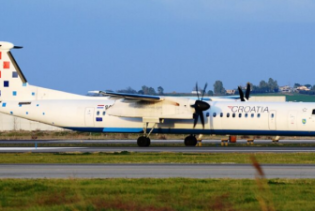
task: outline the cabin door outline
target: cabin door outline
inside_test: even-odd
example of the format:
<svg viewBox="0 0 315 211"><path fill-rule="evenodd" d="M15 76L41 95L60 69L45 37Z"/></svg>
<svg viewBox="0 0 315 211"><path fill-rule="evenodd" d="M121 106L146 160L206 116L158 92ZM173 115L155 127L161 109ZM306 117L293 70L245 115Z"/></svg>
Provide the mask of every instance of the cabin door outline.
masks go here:
<svg viewBox="0 0 315 211"><path fill-rule="evenodd" d="M273 110L269 112L269 128L270 130L274 130L278 129L276 127L276 120L277 114L276 116L276 111Z"/></svg>
<svg viewBox="0 0 315 211"><path fill-rule="evenodd" d="M297 128L297 111L289 111L288 116L288 129L291 130L296 130Z"/></svg>

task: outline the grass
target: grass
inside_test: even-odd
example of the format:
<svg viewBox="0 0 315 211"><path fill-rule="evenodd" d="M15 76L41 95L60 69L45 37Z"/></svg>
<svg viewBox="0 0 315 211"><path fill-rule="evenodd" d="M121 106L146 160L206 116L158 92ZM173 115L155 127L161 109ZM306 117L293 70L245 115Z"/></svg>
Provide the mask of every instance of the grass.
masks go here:
<svg viewBox="0 0 315 211"><path fill-rule="evenodd" d="M267 180L263 179L258 181L245 179L240 180L232 179L186 179L182 178L162 179L78 179L71 178L67 179L39 179L35 180L31 179L4 179L0 180L0 209L8 211L25 210L25 211L58 210L87 210L94 211L103 210L118 211L122 210L131 211L160 211L223 210L314 210L315 204L314 198L315 192L315 180L307 179L271 179ZM265 183L262 189L261 183Z"/></svg>
<svg viewBox="0 0 315 211"><path fill-rule="evenodd" d="M293 164L315 164L315 158L314 153L141 153L124 151L119 153L45 153L0 153L0 163L3 164L12 163L10 164L36 163L40 164L41 163L83 163L89 164L90 163L144 163L203 163L207 164L214 163L239 163L244 164L251 163L250 156L254 155L260 163L269 164L284 164L288 163Z"/></svg>

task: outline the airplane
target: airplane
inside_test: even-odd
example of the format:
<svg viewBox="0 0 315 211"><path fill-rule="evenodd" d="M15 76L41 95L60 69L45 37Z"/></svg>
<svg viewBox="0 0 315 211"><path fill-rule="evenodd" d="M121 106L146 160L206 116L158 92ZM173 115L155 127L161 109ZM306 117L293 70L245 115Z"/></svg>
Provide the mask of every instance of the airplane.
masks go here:
<svg viewBox="0 0 315 211"><path fill-rule="evenodd" d="M21 47L8 42L0 42L0 112L11 115L71 130L91 132L118 133L136 133L143 134L136 140L139 147L147 147L151 144L150 137L151 133L176 134L188 134L184 141L185 146L195 146L197 142L196 134L235 135L257 135L280 136L315 136L315 103L273 102L249 102L250 86L248 85L245 95L239 86L240 100L211 101L211 99L200 96L196 99L181 97L152 96L148 95L128 94L112 92L104 92L104 97L98 97L84 96L30 85L11 53L11 49L20 49Z"/></svg>

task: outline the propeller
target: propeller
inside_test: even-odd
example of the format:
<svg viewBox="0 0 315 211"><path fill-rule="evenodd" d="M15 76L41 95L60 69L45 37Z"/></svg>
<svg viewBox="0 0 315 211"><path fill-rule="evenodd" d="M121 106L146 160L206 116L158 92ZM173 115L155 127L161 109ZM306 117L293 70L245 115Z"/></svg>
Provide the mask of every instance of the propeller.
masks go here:
<svg viewBox="0 0 315 211"><path fill-rule="evenodd" d="M204 129L204 118L203 111L208 110L210 107L210 105L204 101L203 100L204 95L206 91L207 85L207 83L206 83L202 93L201 98L199 98L199 94L198 85L196 82L196 90L198 99L194 102L196 103L190 106L194 108L195 108L195 113L193 115L194 121L194 125L193 127L194 129L198 121L200 115L200 119L203 127Z"/></svg>
<svg viewBox="0 0 315 211"><path fill-rule="evenodd" d="M250 84L248 81L246 90L245 94L245 98L244 95L244 94L240 86L238 86L238 89L240 96L241 101L247 101L249 99L250 93L250 87L251 89Z"/></svg>

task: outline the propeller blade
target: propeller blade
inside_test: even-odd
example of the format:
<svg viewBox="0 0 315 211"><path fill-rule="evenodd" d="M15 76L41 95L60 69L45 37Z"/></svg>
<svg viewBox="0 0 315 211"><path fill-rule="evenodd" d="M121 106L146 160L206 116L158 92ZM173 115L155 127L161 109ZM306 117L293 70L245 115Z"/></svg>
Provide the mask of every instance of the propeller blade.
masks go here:
<svg viewBox="0 0 315 211"><path fill-rule="evenodd" d="M207 85L207 83L206 83L204 88L202 94L201 100L203 100L204 95L206 91Z"/></svg>
<svg viewBox="0 0 315 211"><path fill-rule="evenodd" d="M205 126L205 121L203 113L203 111L209 110L210 106L207 102L203 101L203 98L205 94L207 86L207 82L205 85L200 99L199 92L198 83L196 83L196 90L198 99L195 102L191 107L195 109L193 116L194 121L193 128L195 128L198 121L200 115L200 117L201 123L203 127L204 130Z"/></svg>
<svg viewBox="0 0 315 211"><path fill-rule="evenodd" d="M250 88L250 84L248 81L245 95L245 97L248 101L250 95L250 91L251 87Z"/></svg>
<svg viewBox="0 0 315 211"><path fill-rule="evenodd" d="M20 49L24 47L20 46L15 46L12 48L16 49Z"/></svg>
<svg viewBox="0 0 315 211"><path fill-rule="evenodd" d="M204 130L204 123L205 125L204 120L204 116L202 110L199 115L200 115L200 117L203 128Z"/></svg>
<svg viewBox="0 0 315 211"><path fill-rule="evenodd" d="M197 123L198 119L199 116L197 112L195 112L194 115L194 125L193 127L194 129Z"/></svg>
<svg viewBox="0 0 315 211"><path fill-rule="evenodd" d="M198 84L196 82L196 93L197 91L198 101L199 99L199 95Z"/></svg>
<svg viewBox="0 0 315 211"><path fill-rule="evenodd" d="M241 101L245 101L244 96L244 94L240 86L238 86L238 89L240 96Z"/></svg>

